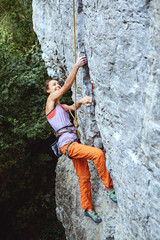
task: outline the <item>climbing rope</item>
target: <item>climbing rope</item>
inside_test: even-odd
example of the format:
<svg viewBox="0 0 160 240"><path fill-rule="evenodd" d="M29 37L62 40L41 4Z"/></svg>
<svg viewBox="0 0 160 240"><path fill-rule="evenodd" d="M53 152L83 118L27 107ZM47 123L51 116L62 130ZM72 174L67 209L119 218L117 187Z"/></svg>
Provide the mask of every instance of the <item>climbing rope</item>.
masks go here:
<svg viewBox="0 0 160 240"><path fill-rule="evenodd" d="M75 18L75 1L73 0L73 22L74 36L74 61L76 64L76 33ZM76 100L76 90L77 86L76 77L75 79L75 99L74 103L75 105L75 109L74 124L75 128L78 132L78 126L77 115ZM73 115L72 116L73 118Z"/></svg>

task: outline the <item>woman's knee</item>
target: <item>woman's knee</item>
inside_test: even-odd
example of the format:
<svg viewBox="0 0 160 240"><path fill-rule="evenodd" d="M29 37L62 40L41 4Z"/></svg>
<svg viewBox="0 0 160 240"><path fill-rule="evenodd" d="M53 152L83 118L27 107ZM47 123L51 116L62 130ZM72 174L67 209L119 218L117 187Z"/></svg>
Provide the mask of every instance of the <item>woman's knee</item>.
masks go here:
<svg viewBox="0 0 160 240"><path fill-rule="evenodd" d="M97 158L101 159L105 159L105 155L103 151L101 149L97 148L96 147L96 152Z"/></svg>

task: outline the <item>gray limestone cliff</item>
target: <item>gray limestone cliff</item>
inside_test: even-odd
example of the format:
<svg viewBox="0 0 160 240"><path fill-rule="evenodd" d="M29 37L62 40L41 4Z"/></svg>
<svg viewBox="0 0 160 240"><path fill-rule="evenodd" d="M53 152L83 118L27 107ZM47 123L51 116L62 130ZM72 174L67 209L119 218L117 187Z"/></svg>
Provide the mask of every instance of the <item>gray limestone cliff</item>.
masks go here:
<svg viewBox="0 0 160 240"><path fill-rule="evenodd" d="M66 239L71 240L107 240L111 239L120 240L160 240L160 112L160 0L76 0L76 24L77 50L88 57L88 67L79 70L77 81L77 100L86 94L90 96L93 81L96 105L89 108L82 106L78 113L79 128L82 143L99 147L105 151L107 167L113 179L118 200L118 204L111 202L103 191L104 187L100 180L93 163L89 161L94 207L103 220L101 224L97 225L83 216L83 212L80 208L80 200L77 176L70 159L63 157L59 159L56 170L56 190L57 216L62 222L66 232ZM50 77L57 77L63 82L73 67L74 59L72 1L66 0L33 0L33 25L43 52L43 57Z"/></svg>

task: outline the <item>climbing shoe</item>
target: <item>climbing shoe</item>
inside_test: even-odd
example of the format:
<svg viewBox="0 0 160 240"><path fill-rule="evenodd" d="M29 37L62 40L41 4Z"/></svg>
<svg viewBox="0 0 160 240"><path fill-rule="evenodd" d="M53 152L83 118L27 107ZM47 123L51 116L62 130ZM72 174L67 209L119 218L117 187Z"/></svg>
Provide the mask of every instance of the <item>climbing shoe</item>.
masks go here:
<svg viewBox="0 0 160 240"><path fill-rule="evenodd" d="M84 216L90 217L95 223L99 223L103 221L102 220L97 214L95 211L89 212L86 210L85 209Z"/></svg>
<svg viewBox="0 0 160 240"><path fill-rule="evenodd" d="M108 191L106 187L105 189L103 190L107 192L107 194L113 202L117 203L117 198L115 192L115 190L113 189L109 190Z"/></svg>

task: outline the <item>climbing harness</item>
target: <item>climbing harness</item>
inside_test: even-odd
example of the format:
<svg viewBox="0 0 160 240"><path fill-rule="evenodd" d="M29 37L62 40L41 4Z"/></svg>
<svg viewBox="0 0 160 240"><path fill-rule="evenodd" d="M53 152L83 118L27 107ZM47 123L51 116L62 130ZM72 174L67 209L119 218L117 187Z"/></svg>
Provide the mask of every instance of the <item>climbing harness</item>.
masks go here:
<svg viewBox="0 0 160 240"><path fill-rule="evenodd" d="M75 133L77 137L74 141L70 142L70 143L67 148L66 151L66 155L69 159L70 158L68 154L68 150L70 146L73 142L78 142L79 140L79 136L77 132L77 130L70 129L70 127L74 127L73 123L72 125L66 126L63 127L57 130L54 134L56 136L56 140L51 144L51 147L54 153L58 158L62 156L63 155L59 147L58 142L59 138L62 134L67 132L71 133Z"/></svg>
<svg viewBox="0 0 160 240"><path fill-rule="evenodd" d="M75 133L76 135L76 130L73 130L69 128L75 126L72 124L73 125L65 126L57 130L54 134L56 137L60 137L62 134L67 132L71 133Z"/></svg>

